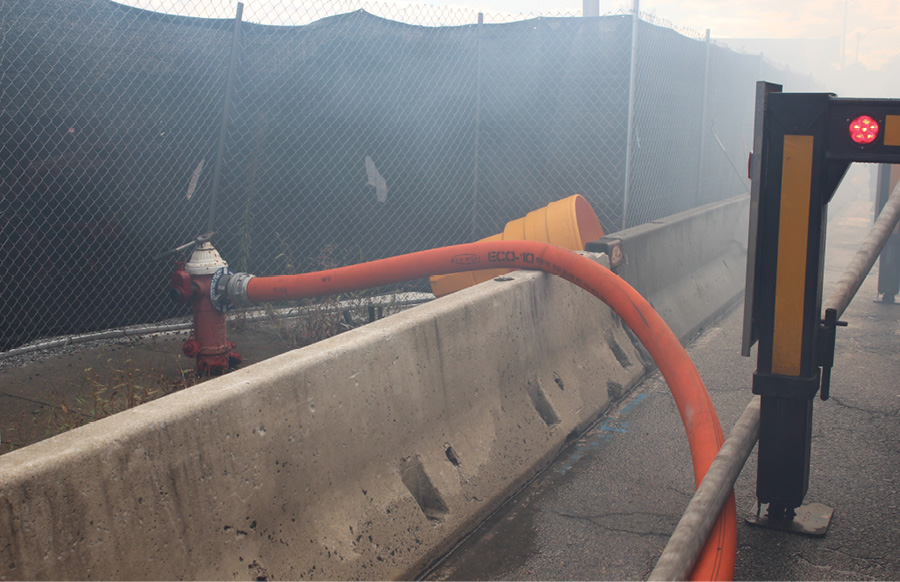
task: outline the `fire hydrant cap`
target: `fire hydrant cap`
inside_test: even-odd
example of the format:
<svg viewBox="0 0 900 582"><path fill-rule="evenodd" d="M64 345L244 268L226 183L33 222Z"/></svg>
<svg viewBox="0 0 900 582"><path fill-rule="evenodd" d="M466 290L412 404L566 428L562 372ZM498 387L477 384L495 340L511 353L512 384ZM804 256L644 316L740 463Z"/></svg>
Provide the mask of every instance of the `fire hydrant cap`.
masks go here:
<svg viewBox="0 0 900 582"><path fill-rule="evenodd" d="M227 267L227 262L221 258L219 254L210 242L205 242L200 246L195 248L188 263L185 266L185 270L191 275L212 275L218 270L223 267Z"/></svg>

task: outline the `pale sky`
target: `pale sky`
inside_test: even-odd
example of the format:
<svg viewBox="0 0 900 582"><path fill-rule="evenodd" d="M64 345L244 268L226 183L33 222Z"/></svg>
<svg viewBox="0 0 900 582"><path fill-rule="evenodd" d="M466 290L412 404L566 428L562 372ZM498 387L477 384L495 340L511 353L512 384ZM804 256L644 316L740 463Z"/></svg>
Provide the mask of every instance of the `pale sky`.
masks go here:
<svg viewBox="0 0 900 582"><path fill-rule="evenodd" d="M640 9L643 14L650 14L701 34L709 28L714 39L739 38L840 38L844 35L846 10L845 63L851 64L857 61L874 71L900 53L900 0L641 0ZM419 0L257 0L244 0L245 20L257 22L268 20L267 24L302 24L304 13L314 19L368 5L375 7L392 6L409 13L436 12L457 9L463 12L484 12L489 23L491 14L581 14L583 0ZM118 0L124 3L162 11L201 16L227 17L234 14L235 0ZM600 13L630 13L634 0L600 0Z"/></svg>
<svg viewBox="0 0 900 582"><path fill-rule="evenodd" d="M860 63L872 69L877 69L894 56L900 54L900 0L640 0L640 10L672 22L677 26L692 29L701 33L710 28L712 38L841 38L844 34L846 10L846 63L855 62L858 53ZM425 2L434 5L450 4L480 8L485 12L535 13L560 12L580 13L583 0L565 0L554 2L542 0L457 0L453 2ZM633 4L632 0L600 0L600 13L630 12Z"/></svg>

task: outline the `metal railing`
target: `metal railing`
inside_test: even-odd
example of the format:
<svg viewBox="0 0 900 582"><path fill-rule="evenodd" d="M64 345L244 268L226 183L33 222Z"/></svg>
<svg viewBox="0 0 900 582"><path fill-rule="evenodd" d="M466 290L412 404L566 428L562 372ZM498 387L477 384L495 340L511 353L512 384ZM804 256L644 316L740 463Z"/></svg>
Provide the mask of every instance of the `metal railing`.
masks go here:
<svg viewBox="0 0 900 582"><path fill-rule="evenodd" d="M760 408L760 396L754 396L733 428L695 493L648 579L658 581L687 579L735 483L759 436ZM833 310L835 320L840 318L859 289L900 220L900 184L893 192L845 271L824 301L822 307L823 313Z"/></svg>

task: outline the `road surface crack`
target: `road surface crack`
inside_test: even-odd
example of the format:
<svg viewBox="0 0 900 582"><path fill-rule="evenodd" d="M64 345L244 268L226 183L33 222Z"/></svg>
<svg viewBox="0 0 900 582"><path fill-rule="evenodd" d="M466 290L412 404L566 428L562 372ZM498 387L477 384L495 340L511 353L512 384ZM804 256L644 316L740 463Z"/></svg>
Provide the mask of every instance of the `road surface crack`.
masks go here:
<svg viewBox="0 0 900 582"><path fill-rule="evenodd" d="M648 512L616 512L593 515L577 515L560 512L556 513L561 517L574 520L591 524L591 525L609 532L633 534L639 536L654 536L668 538L674 529L674 522L672 528L665 531L650 531L637 528L632 528L612 526L604 523L604 520L612 518L658 518L671 520L671 516L664 514Z"/></svg>
<svg viewBox="0 0 900 582"><path fill-rule="evenodd" d="M855 580L866 579L874 580L874 578L870 576L863 576L860 572L840 569L828 565L818 564L801 554L795 554L795 557L800 561L817 570L830 572L828 578L833 579L836 577L844 577Z"/></svg>
<svg viewBox="0 0 900 582"><path fill-rule="evenodd" d="M852 405L842 401L841 399L832 395L830 399L833 403L844 408L864 413L870 415L874 418L888 418L900 416L900 412L893 410L885 410L881 409L875 410Z"/></svg>

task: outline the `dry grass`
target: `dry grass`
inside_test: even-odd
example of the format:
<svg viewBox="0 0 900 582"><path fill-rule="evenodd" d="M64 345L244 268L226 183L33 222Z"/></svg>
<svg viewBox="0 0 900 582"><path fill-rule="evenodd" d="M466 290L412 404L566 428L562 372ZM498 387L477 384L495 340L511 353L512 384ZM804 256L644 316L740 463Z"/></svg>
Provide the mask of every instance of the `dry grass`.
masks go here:
<svg viewBox="0 0 900 582"><path fill-rule="evenodd" d="M65 397L54 390L47 400L40 403L40 407L34 414L24 411L7 426L0 428L0 454L22 447L70 430L197 384L203 380L192 368L185 368L183 358L176 355L178 374L154 368L142 369L136 367L131 359L117 362L110 357L97 366L83 369L83 378L76 390L66 391L75 394Z"/></svg>

